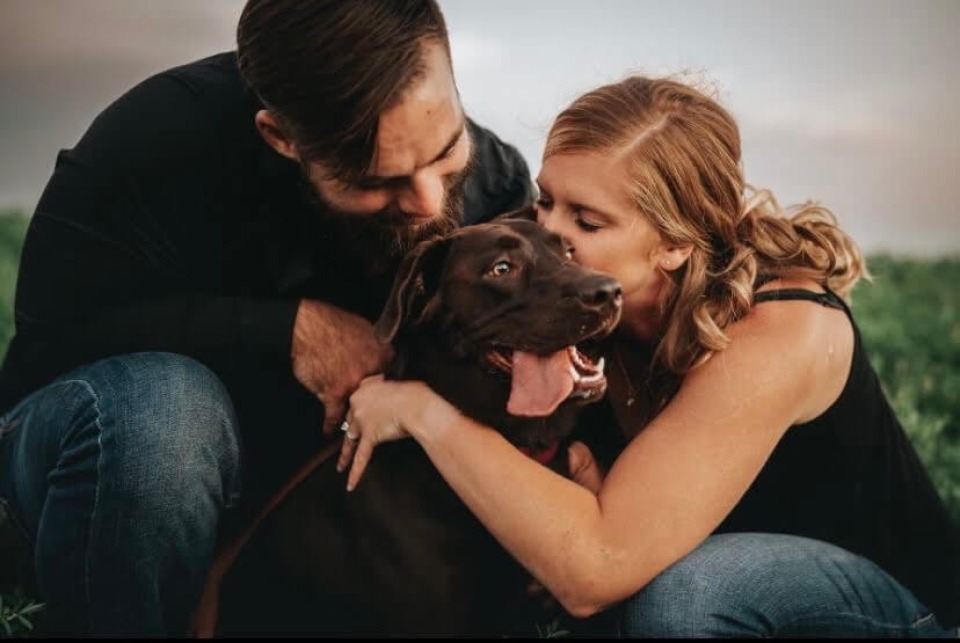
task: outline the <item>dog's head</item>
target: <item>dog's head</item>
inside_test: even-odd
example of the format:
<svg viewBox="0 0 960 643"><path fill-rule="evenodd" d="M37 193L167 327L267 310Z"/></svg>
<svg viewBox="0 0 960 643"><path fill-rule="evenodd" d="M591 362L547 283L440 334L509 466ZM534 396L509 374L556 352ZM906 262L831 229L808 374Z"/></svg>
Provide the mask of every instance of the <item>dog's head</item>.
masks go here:
<svg viewBox="0 0 960 643"><path fill-rule="evenodd" d="M382 340L394 342L400 361L392 377L423 379L467 414L501 429L509 439L522 446L544 446L572 429L574 408L600 399L607 388L602 359L598 359L598 341L610 333L619 321L623 301L618 281L576 264L562 239L531 220L531 211L524 210L502 215L490 223L469 226L419 244L405 258L396 277L392 293L375 327Z"/></svg>

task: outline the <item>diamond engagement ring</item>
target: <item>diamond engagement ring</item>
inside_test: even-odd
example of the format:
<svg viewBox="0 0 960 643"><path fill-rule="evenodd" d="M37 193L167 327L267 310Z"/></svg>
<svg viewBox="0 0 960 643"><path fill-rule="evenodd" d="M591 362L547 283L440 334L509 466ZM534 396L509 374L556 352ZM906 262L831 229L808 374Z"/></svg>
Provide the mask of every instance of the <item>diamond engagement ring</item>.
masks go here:
<svg viewBox="0 0 960 643"><path fill-rule="evenodd" d="M350 428L349 422L345 420L340 426L340 430L345 433L345 439L351 441L355 441L359 440L359 436L349 433L349 426Z"/></svg>

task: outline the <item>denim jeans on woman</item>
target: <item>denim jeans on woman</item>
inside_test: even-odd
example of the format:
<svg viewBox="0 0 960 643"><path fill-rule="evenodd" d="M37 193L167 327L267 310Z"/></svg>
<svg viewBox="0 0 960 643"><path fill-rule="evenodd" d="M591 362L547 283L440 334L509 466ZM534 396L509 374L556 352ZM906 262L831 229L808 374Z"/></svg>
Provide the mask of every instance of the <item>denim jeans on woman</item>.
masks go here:
<svg viewBox="0 0 960 643"><path fill-rule="evenodd" d="M615 620L615 633L628 638L651 637L773 637L956 638L957 630L943 628L932 613L905 588L872 562L826 542L787 535L759 533L735 533L712 536L688 555L664 571L645 588L608 615L607 623Z"/></svg>
<svg viewBox="0 0 960 643"><path fill-rule="evenodd" d="M34 542L37 582L47 607L42 620L52 633L103 636L183 636L215 548L221 511L235 502L239 493L240 453L234 410L225 388L213 373L193 359L167 353L140 353L110 358L78 368L23 400L0 418L0 498Z"/></svg>

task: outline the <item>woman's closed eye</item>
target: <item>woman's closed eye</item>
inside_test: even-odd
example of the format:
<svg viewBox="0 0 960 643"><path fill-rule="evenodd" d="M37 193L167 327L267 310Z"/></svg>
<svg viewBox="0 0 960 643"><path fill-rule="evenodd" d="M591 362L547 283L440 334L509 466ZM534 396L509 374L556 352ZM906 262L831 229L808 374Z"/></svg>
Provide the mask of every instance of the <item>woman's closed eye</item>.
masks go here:
<svg viewBox="0 0 960 643"><path fill-rule="evenodd" d="M578 212L574 214L574 222L580 229L587 233L593 233L601 230L603 226L597 224L590 221Z"/></svg>
<svg viewBox="0 0 960 643"><path fill-rule="evenodd" d="M576 226L586 233L594 233L605 227L603 219L586 209L580 206L573 206L570 210L569 215Z"/></svg>
<svg viewBox="0 0 960 643"><path fill-rule="evenodd" d="M585 210L579 206L573 206L569 211L569 215L576 226L586 233L594 233L600 230L604 227L600 221L591 216L587 215ZM537 211L549 212L554 206L553 200L547 195L541 191L540 196L535 200L534 204Z"/></svg>

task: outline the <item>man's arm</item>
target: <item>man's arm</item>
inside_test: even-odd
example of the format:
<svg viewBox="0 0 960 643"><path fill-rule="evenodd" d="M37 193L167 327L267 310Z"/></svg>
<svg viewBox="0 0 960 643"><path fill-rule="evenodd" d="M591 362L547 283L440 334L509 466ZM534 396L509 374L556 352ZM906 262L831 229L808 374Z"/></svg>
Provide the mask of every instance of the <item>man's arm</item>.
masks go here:
<svg viewBox="0 0 960 643"><path fill-rule="evenodd" d="M108 355L147 350L164 350L196 357L216 370L229 367L240 355L289 363L292 331L299 302L223 296L223 217L216 216L225 190L218 137L209 130L213 124L189 89L171 77L157 76L134 88L100 115L73 151L63 152L33 217L24 247L16 297L17 343L21 361L33 362L28 379L45 380L72 367Z"/></svg>

